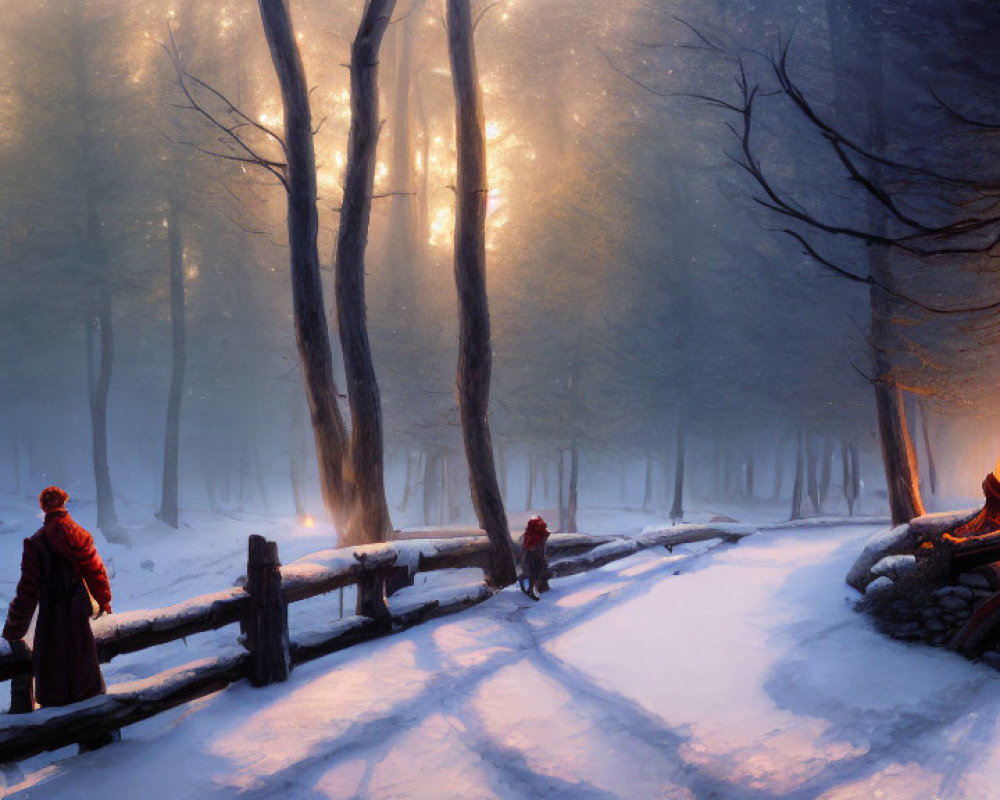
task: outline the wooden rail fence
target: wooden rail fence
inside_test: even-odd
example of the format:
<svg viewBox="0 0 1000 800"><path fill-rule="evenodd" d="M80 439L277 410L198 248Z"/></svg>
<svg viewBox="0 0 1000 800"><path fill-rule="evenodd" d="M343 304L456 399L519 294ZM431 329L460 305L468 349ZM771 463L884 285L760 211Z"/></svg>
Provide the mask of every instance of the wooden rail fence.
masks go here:
<svg viewBox="0 0 1000 800"><path fill-rule="evenodd" d="M252 534L249 538L246 585L196 597L168 607L109 615L92 623L101 661L239 622L244 653L203 659L141 680L112 685L106 693L73 705L32 711L30 696L32 666L30 648L14 649L0 638L0 681L11 681L10 714L0 715L0 763L12 762L99 736L223 688L244 677L256 687L286 680L293 666L366 640L468 607L491 597L492 591L482 583L444 599L421 599L388 604L385 589L389 576L409 578L420 572L485 565L489 543L485 537L416 540L321 551L281 566L276 543ZM643 549L716 539L734 541L758 531L753 525L724 524L718 525L680 525L633 537L554 534L547 548L553 577L564 577L598 567ZM322 629L289 637L287 605L351 585L357 585L357 612Z"/></svg>

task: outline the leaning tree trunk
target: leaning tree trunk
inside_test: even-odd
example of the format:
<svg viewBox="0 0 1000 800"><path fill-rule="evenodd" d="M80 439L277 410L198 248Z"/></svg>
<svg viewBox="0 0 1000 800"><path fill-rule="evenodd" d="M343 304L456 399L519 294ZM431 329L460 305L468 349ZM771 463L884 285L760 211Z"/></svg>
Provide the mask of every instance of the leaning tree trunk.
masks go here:
<svg viewBox="0 0 1000 800"><path fill-rule="evenodd" d="M287 194L287 220L293 303L297 345L305 382L315 440L320 484L327 511L337 525L339 538L347 534L348 494L344 471L348 443L345 425L337 401L337 395L319 265L317 240L318 222L315 158L308 85L285 0L258 0L262 22L282 94L286 159L285 183Z"/></svg>
<svg viewBox="0 0 1000 800"><path fill-rule="evenodd" d="M488 417L491 364L490 327L485 275L485 224L487 193L485 140L483 110L473 42L473 27L469 0L447 0L448 45L456 104L456 134L457 164L454 264L459 306L460 336L457 381L460 416L469 471L472 499L479 522L492 543L485 580L494 587L510 585L516 578L512 541L496 476Z"/></svg>
<svg viewBox="0 0 1000 800"><path fill-rule="evenodd" d="M179 463L179 426L186 358L185 325L185 299L183 249L177 200L171 196L168 211L168 238L170 273L170 293L173 367L168 397L164 447L161 504L156 516L165 523L176 529L178 525Z"/></svg>
<svg viewBox="0 0 1000 800"><path fill-rule="evenodd" d="M384 487L383 442L380 398L367 330L365 304L365 250L367 242L380 122L378 114L378 55L383 35L395 5L395 0L368 0L351 51L350 79L351 91L351 116L343 194L335 256L337 310L352 425L349 455L349 482L351 486L351 509L347 532L340 544L355 545L387 541L392 528Z"/></svg>
<svg viewBox="0 0 1000 800"><path fill-rule="evenodd" d="M673 501L670 513L671 520L674 524L683 519L683 499L685 462L683 429L679 425L677 433L676 458L674 478L674 486Z"/></svg>
<svg viewBox="0 0 1000 800"><path fill-rule="evenodd" d="M802 510L803 488L805 477L805 434L803 430L800 430L798 435L795 476L793 488L791 512L790 519L795 520L803 518Z"/></svg>
<svg viewBox="0 0 1000 800"><path fill-rule="evenodd" d="M924 446L927 459L927 471L930 487L931 494L937 494L937 474L930 434L927 407L924 403L920 403L919 408Z"/></svg>

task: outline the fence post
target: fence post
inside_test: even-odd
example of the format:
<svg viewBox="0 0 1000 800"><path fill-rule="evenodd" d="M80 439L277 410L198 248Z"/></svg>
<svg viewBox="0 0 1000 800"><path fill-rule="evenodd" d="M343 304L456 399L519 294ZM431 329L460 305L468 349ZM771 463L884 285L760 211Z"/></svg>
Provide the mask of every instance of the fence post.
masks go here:
<svg viewBox="0 0 1000 800"><path fill-rule="evenodd" d="M363 570L357 582L357 593L356 614L376 620L380 626L387 630L391 629L392 623L391 615L387 605L385 592L386 586L387 571L385 567Z"/></svg>
<svg viewBox="0 0 1000 800"><path fill-rule="evenodd" d="M287 606L282 595L280 565L276 542L268 541L263 536L252 534L248 541L248 557L246 590L251 597L244 625L247 648L250 654L248 677L252 685L259 686L287 680L290 670Z"/></svg>
<svg viewBox="0 0 1000 800"><path fill-rule="evenodd" d="M32 712L34 707L32 685L33 677L31 673L14 676L10 682L11 701L9 713L14 714L19 714Z"/></svg>

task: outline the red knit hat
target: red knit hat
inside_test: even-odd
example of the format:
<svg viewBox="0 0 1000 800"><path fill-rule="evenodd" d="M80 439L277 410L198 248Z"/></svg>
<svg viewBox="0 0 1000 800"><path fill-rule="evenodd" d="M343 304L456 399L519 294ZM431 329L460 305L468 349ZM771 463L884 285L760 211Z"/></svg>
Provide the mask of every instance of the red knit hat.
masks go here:
<svg viewBox="0 0 1000 800"><path fill-rule="evenodd" d="M43 511L47 513L63 507L70 496L63 490L56 486L50 486L43 489L39 496L39 503Z"/></svg>
<svg viewBox="0 0 1000 800"><path fill-rule="evenodd" d="M541 516L534 516L529 519L526 527L526 531L532 531L543 532L547 531L547 523Z"/></svg>

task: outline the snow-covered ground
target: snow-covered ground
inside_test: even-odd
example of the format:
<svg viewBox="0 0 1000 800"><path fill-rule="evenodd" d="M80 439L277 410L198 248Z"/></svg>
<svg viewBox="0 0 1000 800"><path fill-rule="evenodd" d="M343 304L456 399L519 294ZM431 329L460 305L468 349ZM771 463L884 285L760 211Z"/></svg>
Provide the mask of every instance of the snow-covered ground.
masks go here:
<svg viewBox="0 0 1000 800"><path fill-rule="evenodd" d="M996 798L1000 773L1000 675L943 651L885 640L852 610L843 577L873 527L846 526L769 531L728 546L705 544L671 556L661 550L645 551L596 571L556 582L539 604L511 589L466 612L331 655L298 668L287 683L256 690L244 683L126 729L121 743L83 756L67 750L33 759L3 773L7 794L19 798L382 798L777 798L984 798Z"/></svg>

